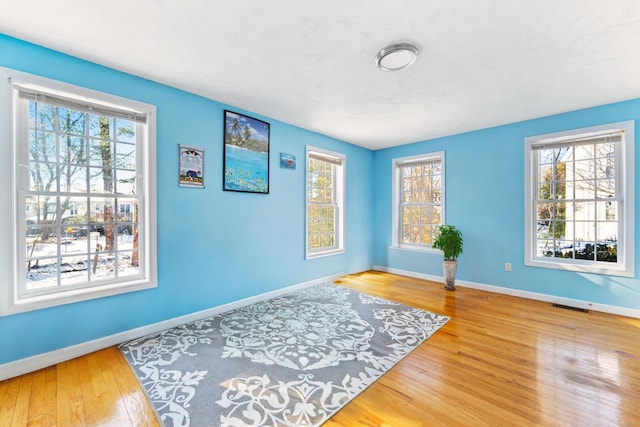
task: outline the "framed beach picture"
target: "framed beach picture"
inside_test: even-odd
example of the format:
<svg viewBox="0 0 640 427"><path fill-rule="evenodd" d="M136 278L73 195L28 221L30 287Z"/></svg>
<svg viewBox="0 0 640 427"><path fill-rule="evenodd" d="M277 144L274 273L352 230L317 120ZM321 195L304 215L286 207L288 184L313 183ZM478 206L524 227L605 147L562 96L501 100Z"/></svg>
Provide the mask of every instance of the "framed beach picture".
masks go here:
<svg viewBox="0 0 640 427"><path fill-rule="evenodd" d="M228 191L269 194L269 163L270 129L269 123L241 114L224 110L224 124L223 181L223 190Z"/></svg>

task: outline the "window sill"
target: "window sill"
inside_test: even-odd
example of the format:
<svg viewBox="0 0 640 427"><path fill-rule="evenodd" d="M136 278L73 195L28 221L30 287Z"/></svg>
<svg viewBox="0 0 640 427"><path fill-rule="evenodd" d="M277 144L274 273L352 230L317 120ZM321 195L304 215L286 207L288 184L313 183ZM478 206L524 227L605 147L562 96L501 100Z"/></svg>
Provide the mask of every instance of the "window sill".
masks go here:
<svg viewBox="0 0 640 427"><path fill-rule="evenodd" d="M345 253L345 249L331 249L333 250L329 250L320 252L308 253L306 254L306 258L307 260L311 259L320 258L328 256L340 254Z"/></svg>
<svg viewBox="0 0 640 427"><path fill-rule="evenodd" d="M142 290L157 287L157 282L146 281L133 281L126 284L118 284L106 285L94 288L79 289L71 291L27 297L22 298L18 301L8 302L0 308L0 316L5 316L46 308L72 303L84 301Z"/></svg>
<svg viewBox="0 0 640 427"><path fill-rule="evenodd" d="M388 248L390 249L408 251L417 252L437 254L441 255L443 252L430 246L426 246L404 245L393 245Z"/></svg>
<svg viewBox="0 0 640 427"><path fill-rule="evenodd" d="M526 266L542 268L555 269L590 274L594 274L627 277L634 277L633 266L626 268L620 264L616 264L609 266L604 266L589 264L588 263L556 262L550 260L534 259L524 261Z"/></svg>

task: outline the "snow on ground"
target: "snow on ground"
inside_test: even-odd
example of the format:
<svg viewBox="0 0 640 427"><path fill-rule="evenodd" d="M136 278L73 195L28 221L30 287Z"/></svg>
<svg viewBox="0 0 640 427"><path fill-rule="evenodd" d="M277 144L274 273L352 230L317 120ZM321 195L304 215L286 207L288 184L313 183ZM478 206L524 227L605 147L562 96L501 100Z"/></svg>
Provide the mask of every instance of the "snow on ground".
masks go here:
<svg viewBox="0 0 640 427"><path fill-rule="evenodd" d="M99 251L96 258L96 247L105 248L105 237L92 232L90 238L84 237L63 236L60 240L60 249L61 261L59 265L57 260L58 243L55 237L46 242L38 241L32 251L33 239L27 242L27 259L31 257L31 268L27 267L27 290L32 290L57 286L59 268L61 285L70 286L87 282L108 279L116 277L116 253L118 256L117 267L117 277L137 275L140 268L131 266L131 258L133 246L133 236L126 234L121 234L116 237L115 251L105 252ZM93 270L94 261L96 266L95 274Z"/></svg>

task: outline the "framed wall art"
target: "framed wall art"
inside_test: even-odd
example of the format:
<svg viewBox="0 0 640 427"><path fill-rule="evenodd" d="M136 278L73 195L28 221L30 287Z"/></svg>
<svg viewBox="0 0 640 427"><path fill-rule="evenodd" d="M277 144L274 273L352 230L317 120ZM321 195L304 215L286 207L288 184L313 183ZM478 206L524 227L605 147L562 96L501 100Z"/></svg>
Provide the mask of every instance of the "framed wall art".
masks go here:
<svg viewBox="0 0 640 427"><path fill-rule="evenodd" d="M296 169L296 157L293 155L285 153L280 153L280 166L281 168L290 169Z"/></svg>
<svg viewBox="0 0 640 427"><path fill-rule="evenodd" d="M189 187L204 188L204 150L199 148L192 147L179 144L179 186L184 187Z"/></svg>
<svg viewBox="0 0 640 427"><path fill-rule="evenodd" d="M269 160L270 138L270 125L266 122L238 113L224 110L224 141L223 164L223 190L228 191L269 194Z"/></svg>

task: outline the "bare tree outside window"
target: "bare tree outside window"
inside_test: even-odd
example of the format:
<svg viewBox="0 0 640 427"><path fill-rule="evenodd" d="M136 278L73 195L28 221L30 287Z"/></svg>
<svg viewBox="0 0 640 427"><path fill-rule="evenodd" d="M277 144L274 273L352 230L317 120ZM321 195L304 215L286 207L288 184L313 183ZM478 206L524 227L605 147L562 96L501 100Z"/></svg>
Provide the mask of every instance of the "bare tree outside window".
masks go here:
<svg viewBox="0 0 640 427"><path fill-rule="evenodd" d="M150 288L157 286L156 211L156 135L155 106L137 101L13 70L1 68L0 86L2 110L13 124L3 130L5 138L0 146L0 155L13 166L4 170L7 185L11 188L12 212L5 216L8 220L1 224L2 233L16 249L3 263L6 297L0 305L0 315L12 314Z"/></svg>
<svg viewBox="0 0 640 427"><path fill-rule="evenodd" d="M593 261L613 263L617 262L618 236L618 222L616 213L620 199L616 193L616 144L621 144L622 134L592 136L582 137L546 146L542 145L536 148L537 190L536 205L538 255L543 257Z"/></svg>
<svg viewBox="0 0 640 427"><path fill-rule="evenodd" d="M135 196L135 125L132 121L85 112L35 99L29 101L29 191L25 199L25 211L31 213L26 217L27 277L27 288L31 290L61 286L76 286L79 282L101 280L128 274L137 274L139 259L137 216L137 200ZM116 212L118 202L134 207L134 212Z"/></svg>
<svg viewBox="0 0 640 427"><path fill-rule="evenodd" d="M317 256L343 251L344 203L344 193L343 189L345 160L342 156L335 153L327 153L319 151L308 150L307 155L306 187L307 193L306 199L307 203L306 215L307 219L306 230L306 250L307 256Z"/></svg>
<svg viewBox="0 0 640 427"><path fill-rule="evenodd" d="M398 246L430 247L439 233L439 228L444 222L444 152L438 152L394 160L394 188L396 204L394 208L394 227Z"/></svg>

